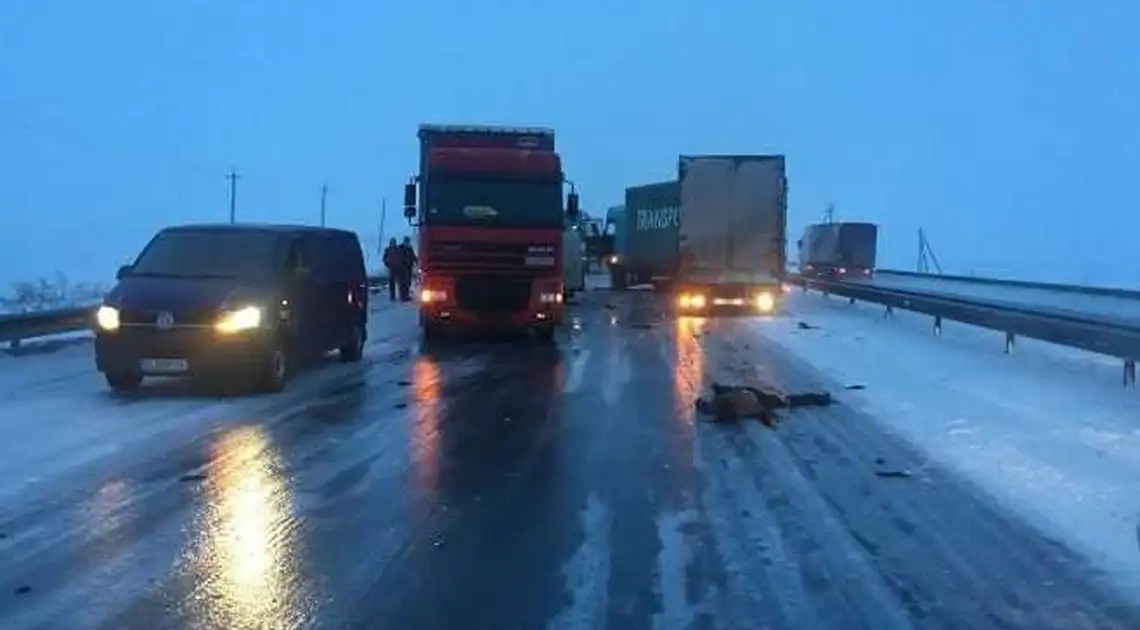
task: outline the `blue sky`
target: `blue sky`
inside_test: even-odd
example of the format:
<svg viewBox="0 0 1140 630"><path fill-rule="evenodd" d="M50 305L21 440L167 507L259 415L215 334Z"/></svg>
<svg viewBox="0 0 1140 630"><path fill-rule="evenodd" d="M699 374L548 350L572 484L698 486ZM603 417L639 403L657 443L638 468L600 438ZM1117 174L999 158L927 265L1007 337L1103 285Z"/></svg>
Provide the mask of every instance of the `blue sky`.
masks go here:
<svg viewBox="0 0 1140 630"><path fill-rule="evenodd" d="M672 177L678 152L781 152L788 155L792 238L833 200L840 218L879 221L883 266L913 268L918 227L924 226L946 271L1123 285L1140 285L1135 249L1140 219L1130 177L1140 170L1140 77L1133 66L1140 52L1133 30L1140 4L1118 0L955 1L871 0L772 2L757 0L692 1L419 0L412 2L229 0L85 2L41 0L0 5L0 283L62 271L75 280L105 280L163 224L227 219L227 170L239 169L238 210L241 219L316 222L321 184L328 183L330 224L355 229L373 243L382 197L389 200L388 232L405 231L397 205L416 158L415 126L422 121L545 124L556 128L569 176L577 182L587 211L619 202L624 186Z"/></svg>

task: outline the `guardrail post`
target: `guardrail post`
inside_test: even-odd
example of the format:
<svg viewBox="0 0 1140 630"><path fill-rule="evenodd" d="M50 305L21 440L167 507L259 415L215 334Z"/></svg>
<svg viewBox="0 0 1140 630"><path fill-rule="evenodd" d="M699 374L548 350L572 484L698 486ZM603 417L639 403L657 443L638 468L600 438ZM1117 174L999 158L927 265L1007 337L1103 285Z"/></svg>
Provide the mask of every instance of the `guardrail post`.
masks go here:
<svg viewBox="0 0 1140 630"><path fill-rule="evenodd" d="M1136 365L1134 359L1126 359L1124 365L1124 375L1123 379L1125 387L1135 387L1136 383Z"/></svg>
<svg viewBox="0 0 1140 630"><path fill-rule="evenodd" d="M934 323L933 332L935 336L941 336L942 332L942 316L935 316Z"/></svg>
<svg viewBox="0 0 1140 630"><path fill-rule="evenodd" d="M1012 354L1016 344L1016 338L1014 334L1007 332L1005 338L1005 354Z"/></svg>

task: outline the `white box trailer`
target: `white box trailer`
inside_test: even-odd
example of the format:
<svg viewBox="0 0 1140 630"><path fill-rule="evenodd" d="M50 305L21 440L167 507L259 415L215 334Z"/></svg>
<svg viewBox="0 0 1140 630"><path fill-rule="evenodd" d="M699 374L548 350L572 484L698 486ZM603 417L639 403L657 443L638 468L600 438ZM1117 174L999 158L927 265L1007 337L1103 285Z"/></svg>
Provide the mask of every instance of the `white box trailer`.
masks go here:
<svg viewBox="0 0 1140 630"><path fill-rule="evenodd" d="M681 269L677 286L677 302L682 311L695 313L725 310L753 312L773 312L777 307L786 270L787 185L784 155L703 155L699 156L681 156L679 160Z"/></svg>

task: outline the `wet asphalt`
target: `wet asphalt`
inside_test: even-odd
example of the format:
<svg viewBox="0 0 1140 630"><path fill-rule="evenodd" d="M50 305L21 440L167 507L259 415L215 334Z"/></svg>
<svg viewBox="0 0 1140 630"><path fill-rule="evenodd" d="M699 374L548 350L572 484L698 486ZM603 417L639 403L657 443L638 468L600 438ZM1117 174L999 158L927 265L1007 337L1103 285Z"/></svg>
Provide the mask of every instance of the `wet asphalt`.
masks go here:
<svg viewBox="0 0 1140 630"><path fill-rule="evenodd" d="M204 418L200 429L158 434L139 448L117 450L0 506L0 627L7 629L317 628L440 629L791 629L1140 628L1140 613L1065 546L1047 538L843 403L843 389L764 339L762 318L676 319L650 293L585 293L573 308L573 323L553 346L515 339L473 340L422 346L411 307L389 308L374 316L373 339L362 365L324 367L299 377L285 393L224 404L183 384L159 384L130 399L115 399L99 389L88 394L117 413L135 414L173 399ZM713 424L696 415L692 405L702 386L712 381L774 385L789 391L830 390L838 404L784 412L775 431L757 423ZM97 388L95 380L68 386Z"/></svg>

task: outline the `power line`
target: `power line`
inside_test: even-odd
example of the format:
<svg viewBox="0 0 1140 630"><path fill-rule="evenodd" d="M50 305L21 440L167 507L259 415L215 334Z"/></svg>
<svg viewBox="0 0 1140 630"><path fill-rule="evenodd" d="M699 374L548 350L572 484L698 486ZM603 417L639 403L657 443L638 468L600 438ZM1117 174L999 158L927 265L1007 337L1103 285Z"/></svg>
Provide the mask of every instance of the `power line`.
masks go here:
<svg viewBox="0 0 1140 630"><path fill-rule="evenodd" d="M230 182L229 198L229 211L230 223L233 224L236 222L236 183L240 176L233 168L231 172L224 177Z"/></svg>

